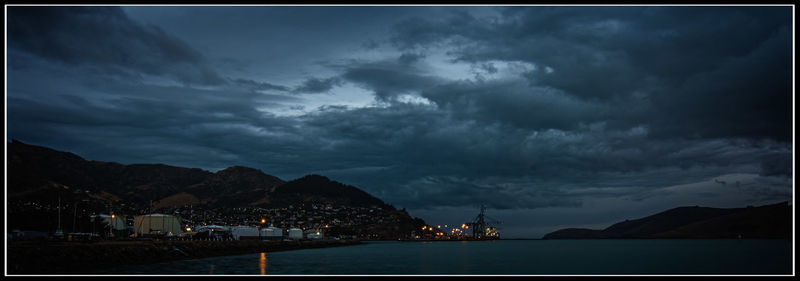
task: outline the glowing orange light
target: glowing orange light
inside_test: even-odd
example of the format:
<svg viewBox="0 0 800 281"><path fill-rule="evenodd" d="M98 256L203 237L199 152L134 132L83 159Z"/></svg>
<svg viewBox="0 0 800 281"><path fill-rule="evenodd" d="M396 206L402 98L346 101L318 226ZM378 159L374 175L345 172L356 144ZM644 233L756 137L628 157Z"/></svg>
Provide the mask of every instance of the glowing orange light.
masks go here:
<svg viewBox="0 0 800 281"><path fill-rule="evenodd" d="M266 273L267 263L267 259L265 253L266 252L262 252L260 256L259 263L260 274L263 275L267 274Z"/></svg>

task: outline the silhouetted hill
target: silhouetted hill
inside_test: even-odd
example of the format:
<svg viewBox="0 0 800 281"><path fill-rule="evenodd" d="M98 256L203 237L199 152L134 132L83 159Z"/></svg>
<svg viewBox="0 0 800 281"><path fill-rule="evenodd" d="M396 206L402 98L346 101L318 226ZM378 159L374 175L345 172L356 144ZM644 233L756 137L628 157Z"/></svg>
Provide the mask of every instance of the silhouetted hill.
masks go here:
<svg viewBox="0 0 800 281"><path fill-rule="evenodd" d="M700 238L729 237L737 237L739 236L751 238L787 238L791 237L792 224L792 218L791 207L785 202L782 203L758 207L749 207L741 209L733 209L738 211L701 221L688 224L663 232L653 235L653 237L664 238L695 237Z"/></svg>
<svg viewBox="0 0 800 281"><path fill-rule="evenodd" d="M702 207L679 207L644 218L617 223L603 230L599 230L572 228L559 230L545 235L543 239L586 239L609 238L735 238L741 236L747 238L790 238L792 225L791 208L787 202L775 204L758 207L736 208L727 209Z"/></svg>
<svg viewBox="0 0 800 281"><path fill-rule="evenodd" d="M82 185L86 186L91 185L91 180L83 176L83 172L89 167L89 162L78 156L72 153L62 152L43 147L37 146L27 145L15 140L7 145L8 192L12 195L16 193L24 193L48 184L51 180L68 184Z"/></svg>
<svg viewBox="0 0 800 281"><path fill-rule="evenodd" d="M273 203L283 206L297 202L312 202L328 204L366 207L375 206L385 208L391 208L382 201L353 186L340 183L319 175L308 175L279 186L274 193L276 198Z"/></svg>
<svg viewBox="0 0 800 281"><path fill-rule="evenodd" d="M247 207L282 208L294 204L293 212L302 209L315 209L322 204L326 210L353 209L340 219L348 220L348 225L333 225L325 231L330 235L367 235L371 238L397 239L411 234L426 222L410 216L405 210L398 210L354 186L342 184L319 175L310 175L288 182L249 167L234 166L213 173L202 169L178 167L160 164L138 164L126 165L118 163L86 160L74 154L14 141L7 144L8 181L7 196L9 227L18 229L54 232L57 226L74 231L94 229L88 215L109 210L112 205L125 215L162 210L175 211L188 205L190 210L203 210L203 220L207 210L215 220L229 221L240 210ZM64 203L59 213L58 200ZM296 219L292 214L291 223ZM300 216L307 212L301 211Z"/></svg>
<svg viewBox="0 0 800 281"><path fill-rule="evenodd" d="M118 163L97 161L88 161L76 155L39 146L29 145L15 140L8 144L8 166L9 198L21 195L34 196L41 193L45 194L64 189L74 192L81 189L81 193L92 194L108 193L118 200L136 204L149 204L150 200L156 200L181 191L186 187L200 183L214 175L205 170L171 166L160 164L143 164L123 165Z"/></svg>
<svg viewBox="0 0 800 281"><path fill-rule="evenodd" d="M613 225L604 230L605 233L609 233L612 237L642 237L674 229L681 226L736 212L736 209L722 209L703 207L679 207L644 218L622 222Z"/></svg>
<svg viewBox="0 0 800 281"><path fill-rule="evenodd" d="M244 207L251 206L272 207L307 202L329 203L348 206L371 206L390 207L382 201L355 187L336 182L320 175L310 175L288 182L249 167L235 166L213 173L202 169L178 167L160 164L140 164L124 165L118 163L86 160L74 154L28 144L14 140L8 144L8 194L11 199L26 199L47 198L39 201L54 202L53 193L63 194L66 189L70 201L85 199L102 199L129 203L139 206L149 206L151 201L156 208L187 204L204 204L217 207Z"/></svg>
<svg viewBox="0 0 800 281"><path fill-rule="evenodd" d="M276 187L286 182L274 176L266 174L259 170L247 167L239 166L234 166L219 171L207 178L202 182L192 186L185 191L214 204L224 206L242 206L245 202L244 206L251 205L257 205L261 202L266 204L269 200Z"/></svg>

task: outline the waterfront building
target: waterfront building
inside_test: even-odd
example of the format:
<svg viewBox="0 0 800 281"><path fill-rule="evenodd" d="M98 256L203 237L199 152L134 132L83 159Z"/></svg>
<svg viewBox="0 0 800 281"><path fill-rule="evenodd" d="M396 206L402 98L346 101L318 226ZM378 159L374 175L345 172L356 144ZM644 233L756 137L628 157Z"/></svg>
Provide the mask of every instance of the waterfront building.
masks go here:
<svg viewBox="0 0 800 281"><path fill-rule="evenodd" d="M302 230L298 228L291 228L290 230L289 228L288 237L290 239L294 239L298 240L304 238L303 234L303 230Z"/></svg>
<svg viewBox="0 0 800 281"><path fill-rule="evenodd" d="M231 228L231 234L235 240L258 240L260 237L259 229L254 227L246 226L235 226Z"/></svg>
<svg viewBox="0 0 800 281"><path fill-rule="evenodd" d="M282 240L284 236L283 233L283 229L278 227L271 226L269 227L261 230L261 236L262 240Z"/></svg>
<svg viewBox="0 0 800 281"><path fill-rule="evenodd" d="M149 215L134 216L134 234L138 237L157 237L178 235L183 232L179 218L171 215L161 214L147 214Z"/></svg>

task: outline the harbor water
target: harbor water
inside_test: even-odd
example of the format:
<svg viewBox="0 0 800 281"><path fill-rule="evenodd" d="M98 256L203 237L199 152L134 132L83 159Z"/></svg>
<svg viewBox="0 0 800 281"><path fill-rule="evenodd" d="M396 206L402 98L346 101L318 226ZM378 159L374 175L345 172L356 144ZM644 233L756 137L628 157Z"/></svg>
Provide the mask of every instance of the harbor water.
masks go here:
<svg viewBox="0 0 800 281"><path fill-rule="evenodd" d="M384 275L706 275L749 275L792 274L793 253L791 240L779 239L632 239L628 240L604 239L600 240L512 240L419 242L375 241L353 246L251 254L177 261L154 264L116 267L104 269L96 274L131 275Z"/></svg>

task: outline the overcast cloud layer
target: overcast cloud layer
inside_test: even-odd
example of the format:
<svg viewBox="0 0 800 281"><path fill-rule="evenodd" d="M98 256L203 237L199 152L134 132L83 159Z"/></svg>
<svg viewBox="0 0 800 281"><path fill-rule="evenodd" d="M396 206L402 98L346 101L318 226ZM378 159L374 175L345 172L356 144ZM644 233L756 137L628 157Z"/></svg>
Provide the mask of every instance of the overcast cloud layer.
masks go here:
<svg viewBox="0 0 800 281"><path fill-rule="evenodd" d="M432 223L459 224L473 217L478 205L487 204L493 217L506 221L504 237L538 237L557 228L585 226L603 228L616 221L640 217L678 206L740 207L793 200L793 26L791 6L740 7L238 7L11 7L7 11L7 138L76 153L88 159L126 163L157 163L217 170L236 165L251 166L287 181L314 172L357 187Z"/></svg>

